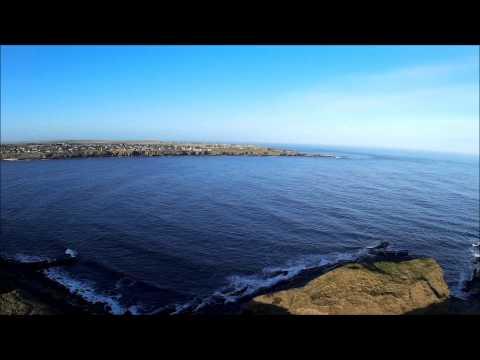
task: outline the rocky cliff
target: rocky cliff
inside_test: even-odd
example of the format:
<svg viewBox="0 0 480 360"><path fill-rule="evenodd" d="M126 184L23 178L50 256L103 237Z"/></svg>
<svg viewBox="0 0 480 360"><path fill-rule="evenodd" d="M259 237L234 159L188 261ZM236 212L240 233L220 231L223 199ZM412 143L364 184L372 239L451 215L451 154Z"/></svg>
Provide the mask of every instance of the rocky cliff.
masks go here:
<svg viewBox="0 0 480 360"><path fill-rule="evenodd" d="M449 297L449 289L444 279L443 271L436 261L432 259L416 259L405 261L395 262L383 261L363 264L359 263L348 264L315 278L303 286L276 292L256 297L246 305L249 312L256 314L287 314L312 315L406 314L430 309L434 306L444 304Z"/></svg>

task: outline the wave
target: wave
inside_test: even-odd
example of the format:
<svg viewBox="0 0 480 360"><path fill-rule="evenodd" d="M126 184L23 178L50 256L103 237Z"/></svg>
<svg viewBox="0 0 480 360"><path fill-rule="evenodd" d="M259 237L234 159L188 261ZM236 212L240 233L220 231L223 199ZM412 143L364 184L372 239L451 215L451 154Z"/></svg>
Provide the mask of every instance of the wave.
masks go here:
<svg viewBox="0 0 480 360"><path fill-rule="evenodd" d="M30 255L19 253L12 256L6 255L4 257L12 260L19 263L31 263L43 261L48 261L53 259L44 256Z"/></svg>
<svg viewBox="0 0 480 360"><path fill-rule="evenodd" d="M76 251L69 248L68 247L65 251L65 254L73 258L77 257L77 253Z"/></svg>
<svg viewBox="0 0 480 360"><path fill-rule="evenodd" d="M58 268L50 268L43 270L43 273L50 279L60 284L69 290L73 294L78 295L88 302L93 304L96 303L100 303L104 304L107 311L114 315L123 315L128 312L133 315L139 315L141 312L141 307L137 305L133 305L128 307L121 304L120 299L122 296L121 294L107 295L99 292L91 282L83 280L76 279L69 274L65 270Z"/></svg>
<svg viewBox="0 0 480 360"><path fill-rule="evenodd" d="M152 290L165 291L165 290L143 281L131 277L121 272L114 272L117 278L114 282L114 286L111 290L103 291L99 290L96 282L90 279L79 279L63 268L59 267L50 267L41 271L46 277L67 289L71 294L78 295L84 300L91 304L102 303L106 311L113 315L123 315L127 314L136 315L140 315L147 314L151 312L152 305L146 305L137 300L132 301L124 298L124 294L128 297L128 292L136 292L140 286L143 289ZM1 254L0 257L19 263L33 263L38 262L55 261L52 257L19 253L15 254ZM112 270L99 264L87 260L82 263L90 268L97 266L103 272ZM65 254L71 257L77 257L78 253L74 250L70 249L66 249Z"/></svg>
<svg viewBox="0 0 480 360"><path fill-rule="evenodd" d="M478 239L472 243L472 246L471 250L474 264L478 267L480 267L480 239Z"/></svg>
<svg viewBox="0 0 480 360"><path fill-rule="evenodd" d="M469 250L472 257L472 262L465 262L463 269L460 271L456 285L451 288L451 293L456 297L462 299L468 299L469 295L465 288L466 283L470 281L474 273L475 269L480 269L480 255L479 251L480 247L480 239L474 239Z"/></svg>
<svg viewBox="0 0 480 360"><path fill-rule="evenodd" d="M289 262L284 266L280 267L265 267L260 274L248 275L234 275L227 278L227 285L217 290L211 295L202 299L196 298L189 302L182 304L174 304L170 311L166 308L159 309L156 313L168 313L172 315L177 315L193 313L203 313L213 311L218 308L228 311L229 306L233 309L240 304L254 297L292 280L314 270L325 271L332 267L357 260L368 253L368 249L365 248L354 252L338 253L334 253L327 255L314 255L306 256L295 261Z"/></svg>
<svg viewBox="0 0 480 360"><path fill-rule="evenodd" d="M32 255L20 253L17 253L13 255L6 254L2 254L1 256L7 259L9 259L15 262L20 263L26 263L24 264L39 262L53 261L56 259L46 256ZM68 247L65 251L65 255L69 257L74 258L78 255L76 251L69 248Z"/></svg>
<svg viewBox="0 0 480 360"><path fill-rule="evenodd" d="M212 295L202 299L194 299L193 301L183 304L175 304L174 309L170 314L175 315L213 312L217 309L228 309L229 305L233 309L256 296L275 290L275 288L287 283L297 278L301 278L303 274L314 272L315 274L319 275L335 267L351 262L357 261L369 255L371 250L383 246L392 248L388 243L384 242L376 245L368 246L355 252L335 253L328 255L320 255L308 256L289 263L282 267L270 267L264 268L260 274L252 275L235 275L227 278L228 284L214 292ZM456 285L451 288L451 291L454 296L461 299L465 299L467 295L464 292L464 285L471 275L473 270L472 264L468 264L459 275ZM479 247L478 243L474 243L472 252L476 262L478 262L478 251Z"/></svg>
<svg viewBox="0 0 480 360"><path fill-rule="evenodd" d="M93 304L98 303L104 304L107 311L114 315L122 315L128 312L134 315L137 315L141 313L141 307L137 305L133 305L128 307L122 305L120 302L121 294L111 295L107 295L99 292L91 282L83 280L76 279L61 268L55 267L45 269L42 271L45 276L63 286L72 294L78 295L88 302ZM21 263L30 263L47 261L51 261L52 258L45 256L31 255L20 253L12 255L4 255L5 258ZM76 257L77 253L73 250L67 249L65 253L70 256Z"/></svg>
<svg viewBox="0 0 480 360"><path fill-rule="evenodd" d="M116 281L113 293L108 294L100 292L91 281L77 279L61 268L50 268L42 271L48 278L62 285L72 293L78 295L90 303L103 303L107 311L114 315L123 315L129 313L133 315L153 315L166 314L170 315L220 313L233 313L238 310L242 304L259 295L280 289L285 285L313 274L317 276L337 266L360 260L371 253L372 248L395 248L387 242L381 243L346 252L310 255L288 262L282 266L264 267L260 273L249 275L234 275L227 277L225 281L226 285L222 286L206 297L197 297L183 303L173 303L151 310L137 304L127 306L122 304L120 290L134 287L138 281L127 277L122 277ZM460 274L456 286L452 287L453 295L464 299L462 288L472 269L467 266ZM13 257L16 261L29 262L49 260L45 257L18 254ZM475 256L478 257L478 243L473 243L471 249Z"/></svg>

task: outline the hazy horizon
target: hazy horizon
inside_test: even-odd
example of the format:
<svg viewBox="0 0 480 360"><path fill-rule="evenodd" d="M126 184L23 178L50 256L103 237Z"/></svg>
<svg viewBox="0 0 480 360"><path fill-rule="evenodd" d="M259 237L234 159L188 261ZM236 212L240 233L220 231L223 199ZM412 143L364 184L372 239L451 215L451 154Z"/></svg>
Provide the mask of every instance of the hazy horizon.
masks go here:
<svg viewBox="0 0 480 360"><path fill-rule="evenodd" d="M6 143L78 140L200 142L304 145L316 146L371 148L438 152L477 155L479 151L479 49L474 46L1 46L1 142Z"/></svg>

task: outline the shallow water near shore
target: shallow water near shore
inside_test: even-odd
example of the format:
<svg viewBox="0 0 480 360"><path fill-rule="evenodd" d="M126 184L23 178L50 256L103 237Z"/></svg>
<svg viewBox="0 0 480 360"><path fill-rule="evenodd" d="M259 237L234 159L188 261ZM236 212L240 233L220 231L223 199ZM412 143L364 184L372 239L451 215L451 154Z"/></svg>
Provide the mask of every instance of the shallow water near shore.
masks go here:
<svg viewBox="0 0 480 360"><path fill-rule="evenodd" d="M408 152L296 146L280 146L299 151L333 153L340 158L276 157L207 157L109 158L66 160L1 162L1 232L0 253L20 259L57 257L68 247L78 252L79 264L47 274L92 301L102 301L110 305L114 313L120 314L128 309L134 313L154 313L169 307L179 310L192 304L206 303L216 296L230 301L273 285L305 269L352 257L367 246L387 240L395 247L437 259L444 269L447 282L453 291L460 295L459 287L471 270L473 243L479 240L479 157Z"/></svg>

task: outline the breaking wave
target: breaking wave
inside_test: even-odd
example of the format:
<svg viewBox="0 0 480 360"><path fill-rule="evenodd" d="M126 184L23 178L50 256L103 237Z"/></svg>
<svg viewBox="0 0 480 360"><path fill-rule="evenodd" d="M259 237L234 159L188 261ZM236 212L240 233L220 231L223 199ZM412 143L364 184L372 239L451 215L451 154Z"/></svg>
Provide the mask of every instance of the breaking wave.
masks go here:
<svg viewBox="0 0 480 360"><path fill-rule="evenodd" d="M335 253L327 255L313 255L304 257L295 261L288 262L284 267L267 267L263 269L261 273L252 275L234 275L227 278L227 285L217 290L211 295L202 299L197 298L187 303L181 304L175 304L172 309L164 308L157 311L157 313L168 313L172 315L176 315L190 313L199 313L208 312L217 308L234 307L238 304L248 300L275 287L292 280L307 272L314 270L322 271L334 266L354 261L367 254L368 249L363 249L355 252L345 253Z"/></svg>
<svg viewBox="0 0 480 360"><path fill-rule="evenodd" d="M68 289L73 294L78 295L87 301L93 304L98 303L104 304L107 311L114 315L124 315L128 312L134 315L140 314L141 310L139 306L135 305L127 307L122 305L120 301L121 296L120 294L110 295L103 294L97 291L92 283L84 280L79 280L74 278L61 268L51 268L43 270L43 272L48 278L60 284Z"/></svg>
<svg viewBox="0 0 480 360"><path fill-rule="evenodd" d="M468 298L468 292L465 291L465 284L470 281L475 269L480 267L480 261L479 263L480 256L479 252L480 244L480 239L474 239L469 250L472 257L472 261L465 263L463 268L459 275L458 282L457 280L456 285L451 288L451 293L456 297L464 300Z"/></svg>
<svg viewBox="0 0 480 360"><path fill-rule="evenodd" d="M139 315L143 313L143 308L139 305L123 306L120 301L123 295L117 294L107 295L97 290L93 282L86 280L80 280L75 278L63 269L58 267L52 267L43 270L42 273L51 280L63 286L71 293L79 296L86 301L92 304L99 303L104 304L105 310L114 315L125 315L127 312L133 315ZM2 254L3 257L19 263L31 263L49 261L55 260L53 258L45 256L31 255L20 253L12 255ZM71 257L78 257L77 251L71 249L66 249L65 254ZM119 280L115 287L118 291L122 285Z"/></svg>
<svg viewBox="0 0 480 360"><path fill-rule="evenodd" d="M139 305L124 306L121 301L122 295L118 293L121 289L133 287L137 281L124 276L115 282L115 294L108 294L98 291L92 281L77 279L61 268L50 268L42 271L50 279L60 284L66 288L73 294L78 295L92 304L99 303L104 304L107 311L114 315L123 315L129 313L133 315L142 315L163 314L174 315L212 313L222 312L239 309L239 306L254 297L271 291L275 288L301 278L310 273L321 274L337 266L357 261L369 255L371 250L382 245L375 244L355 251L339 253L308 255L296 260L287 262L284 266L277 266L265 267L260 273L249 275L233 275L226 278L225 285L214 291L211 295L204 297L198 297L184 303L171 303L152 311ZM460 298L465 298L463 291L463 285L472 271L473 261L459 274L459 278L452 290L453 295ZM23 254L17 254L10 258L23 263L50 260L50 258ZM470 250L474 259L478 259L478 252L479 248L478 241L474 241ZM72 250L70 256L77 256Z"/></svg>
<svg viewBox="0 0 480 360"><path fill-rule="evenodd" d="M12 256L5 256L5 258L13 260L16 262L23 263L31 263L51 260L51 258L34 255L30 255L24 254L19 253Z"/></svg>
<svg viewBox="0 0 480 360"><path fill-rule="evenodd" d="M480 240L475 241L477 242L472 243L472 252L474 259L479 259L480 257Z"/></svg>

